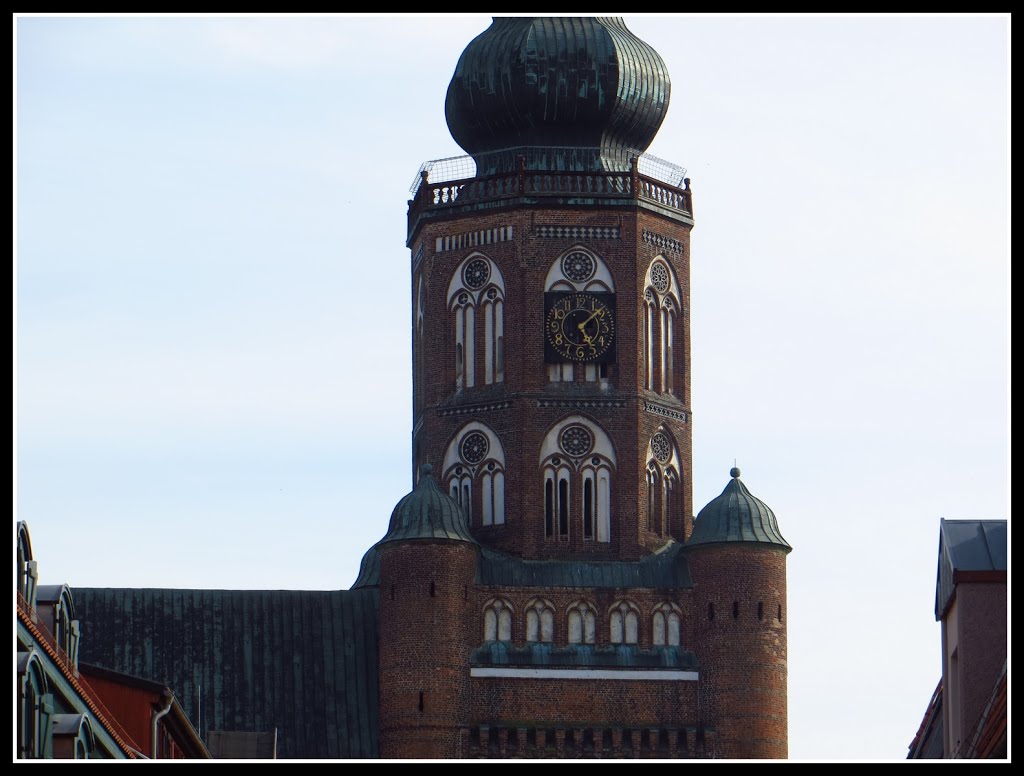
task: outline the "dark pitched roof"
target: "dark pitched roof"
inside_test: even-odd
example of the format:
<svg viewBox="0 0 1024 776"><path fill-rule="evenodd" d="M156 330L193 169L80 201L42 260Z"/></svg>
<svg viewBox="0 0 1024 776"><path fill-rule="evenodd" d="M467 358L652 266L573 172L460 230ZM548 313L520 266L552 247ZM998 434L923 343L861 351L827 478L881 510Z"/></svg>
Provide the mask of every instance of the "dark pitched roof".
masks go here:
<svg viewBox="0 0 1024 776"><path fill-rule="evenodd" d="M785 548L788 553L792 548L780 533L776 517L772 511L764 502L752 495L740 479L740 470L734 467L730 473L732 478L721 494L706 505L697 515L691 535L686 546L738 542L772 544Z"/></svg>
<svg viewBox="0 0 1024 776"><path fill-rule="evenodd" d="M377 589L331 592L75 588L75 598L83 631L81 659L116 671L155 678L174 688L187 715L203 737L211 730L261 732L278 731L278 757L365 758L378 757L377 622Z"/></svg>
<svg viewBox="0 0 1024 776"><path fill-rule="evenodd" d="M686 559L680 552L682 545L673 542L664 546L661 550L635 562L622 561L538 560L525 560L486 548L482 549L477 582L482 585L516 587L647 588L688 588L693 586Z"/></svg>
<svg viewBox="0 0 1024 776"><path fill-rule="evenodd" d="M993 572L995 577L1001 571L1004 578L1007 567L1007 522L1003 520L954 520L940 519L940 536L935 605L935 620L940 620L951 602L955 587L964 572Z"/></svg>
<svg viewBox="0 0 1024 776"><path fill-rule="evenodd" d="M487 586L518 587L632 588L675 589L693 587L685 556L681 553L682 545L670 541L658 551L638 561L526 560L481 546L475 583ZM352 589L379 586L379 543L369 549L362 560L359 575Z"/></svg>

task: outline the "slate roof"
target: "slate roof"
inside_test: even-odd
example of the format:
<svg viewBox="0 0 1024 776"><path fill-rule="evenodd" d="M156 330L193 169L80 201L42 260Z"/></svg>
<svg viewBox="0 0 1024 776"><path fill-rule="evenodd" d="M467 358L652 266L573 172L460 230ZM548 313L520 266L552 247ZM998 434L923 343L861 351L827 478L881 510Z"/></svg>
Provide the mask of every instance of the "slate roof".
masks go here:
<svg viewBox="0 0 1024 776"><path fill-rule="evenodd" d="M940 620L950 604L958 578L964 572L1007 572L1007 522L1003 520L953 520L941 519L935 607L935 620Z"/></svg>
<svg viewBox="0 0 1024 776"><path fill-rule="evenodd" d="M151 678L173 688L190 721L205 738L209 731L270 732L277 728L278 757L341 758L378 758L377 589L345 591L264 591L74 588L75 604L82 626L81 659L112 670Z"/></svg>

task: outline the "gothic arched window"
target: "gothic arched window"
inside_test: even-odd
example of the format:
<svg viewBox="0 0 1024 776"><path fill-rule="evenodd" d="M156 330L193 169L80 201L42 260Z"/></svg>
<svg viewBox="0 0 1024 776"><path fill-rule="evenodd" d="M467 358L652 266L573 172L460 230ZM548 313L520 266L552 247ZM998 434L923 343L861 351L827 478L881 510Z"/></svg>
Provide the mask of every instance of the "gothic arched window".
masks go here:
<svg viewBox="0 0 1024 776"><path fill-rule="evenodd" d="M615 602L609 610L609 639L612 644L638 644L638 633L639 611L638 607L630 601L620 600Z"/></svg>
<svg viewBox="0 0 1024 776"><path fill-rule="evenodd" d="M462 507L470 525L492 526L505 524L505 455L500 439L489 427L477 421L472 421L461 428L448 445L444 461L443 476L448 492Z"/></svg>
<svg viewBox="0 0 1024 776"><path fill-rule="evenodd" d="M679 391L676 378L677 360L675 353L675 342L680 341L681 295L675 274L667 260L662 256L658 256L651 263L645 276L643 309L644 313L644 387L655 392L675 394Z"/></svg>
<svg viewBox="0 0 1024 776"><path fill-rule="evenodd" d="M514 612L512 605L504 598L493 598L486 603L484 609L484 641L512 641L512 619Z"/></svg>
<svg viewBox="0 0 1024 776"><path fill-rule="evenodd" d="M652 641L654 645L662 645L677 646L681 644L681 611L678 606L670 602L665 602L655 607L652 622Z"/></svg>
<svg viewBox="0 0 1024 776"><path fill-rule="evenodd" d="M568 539L572 530L577 530L585 541L609 542L611 531L611 479L616 463L615 454L609 437L600 426L581 416L571 416L560 421L549 431L541 445L540 461L544 503L544 530L546 539Z"/></svg>
<svg viewBox="0 0 1024 776"><path fill-rule="evenodd" d="M453 274L448 286L447 303L452 315L454 329L456 389L471 388L477 384L482 364L483 384L504 382L504 310L505 286L502 274L496 264L484 254L475 252L461 262Z"/></svg>
<svg viewBox="0 0 1024 776"><path fill-rule="evenodd" d="M648 445L646 467L647 489L647 530L662 536L675 535L682 539L681 531L682 491L680 487L680 480L682 473L682 465L677 446L671 434L665 426L661 426L652 436Z"/></svg>
<svg viewBox="0 0 1024 776"><path fill-rule="evenodd" d="M425 400L424 393L426 387L425 382L425 369L426 359L424 342L426 327L426 292L424 276L420 275L416 283L417 288L414 315L414 334L413 343L414 393L417 412L423 405Z"/></svg>
<svg viewBox="0 0 1024 776"><path fill-rule="evenodd" d="M593 252L581 246L577 245L566 251L554 261L550 267L545 280L544 292L573 291L584 291L601 294L615 293L614 280L605 262ZM570 381L574 380L574 364L570 362L548 364L548 378L550 382ZM585 367L585 378L587 382L603 381L607 380L607 364L587 363Z"/></svg>
<svg viewBox="0 0 1024 776"><path fill-rule="evenodd" d="M583 601L578 601L569 606L567 613L568 644L591 644L595 643L596 627L596 611L592 605Z"/></svg>
<svg viewBox="0 0 1024 776"><path fill-rule="evenodd" d="M545 599L535 598L528 603L526 609L526 641L531 642L543 642L548 643L554 641L554 608L551 603Z"/></svg>

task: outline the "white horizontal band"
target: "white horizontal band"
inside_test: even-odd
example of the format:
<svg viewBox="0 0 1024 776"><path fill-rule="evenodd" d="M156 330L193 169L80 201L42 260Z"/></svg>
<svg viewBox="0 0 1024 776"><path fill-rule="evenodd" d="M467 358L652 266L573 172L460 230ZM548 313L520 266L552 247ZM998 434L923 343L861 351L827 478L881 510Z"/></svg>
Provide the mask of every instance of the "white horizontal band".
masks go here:
<svg viewBox="0 0 1024 776"><path fill-rule="evenodd" d="M486 678L589 679L623 680L628 681L697 681L699 672L693 671L662 669L657 670L625 669L555 668L471 667L471 677Z"/></svg>

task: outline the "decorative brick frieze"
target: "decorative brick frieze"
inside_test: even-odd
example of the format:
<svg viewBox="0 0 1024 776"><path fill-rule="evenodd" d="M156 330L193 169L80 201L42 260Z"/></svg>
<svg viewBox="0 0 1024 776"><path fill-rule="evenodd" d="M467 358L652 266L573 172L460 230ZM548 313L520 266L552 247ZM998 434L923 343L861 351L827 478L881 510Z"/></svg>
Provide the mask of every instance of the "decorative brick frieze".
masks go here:
<svg viewBox="0 0 1024 776"><path fill-rule="evenodd" d="M618 226L579 226L557 225L538 225L533 228L531 236L537 238L552 238L589 240L600 239L620 239L621 231Z"/></svg>
<svg viewBox="0 0 1024 776"><path fill-rule="evenodd" d="M642 238L644 242L655 247L660 250L682 255L684 251L684 247L683 243L677 240L663 236L652 231L644 230L642 233Z"/></svg>
<svg viewBox="0 0 1024 776"><path fill-rule="evenodd" d="M685 423L688 419L687 413L682 411L645 401L644 406L645 412Z"/></svg>
<svg viewBox="0 0 1024 776"><path fill-rule="evenodd" d="M487 245L512 240L514 235L513 225L503 225L491 228L471 231L453 235L438 236L435 240L435 249L438 253Z"/></svg>

